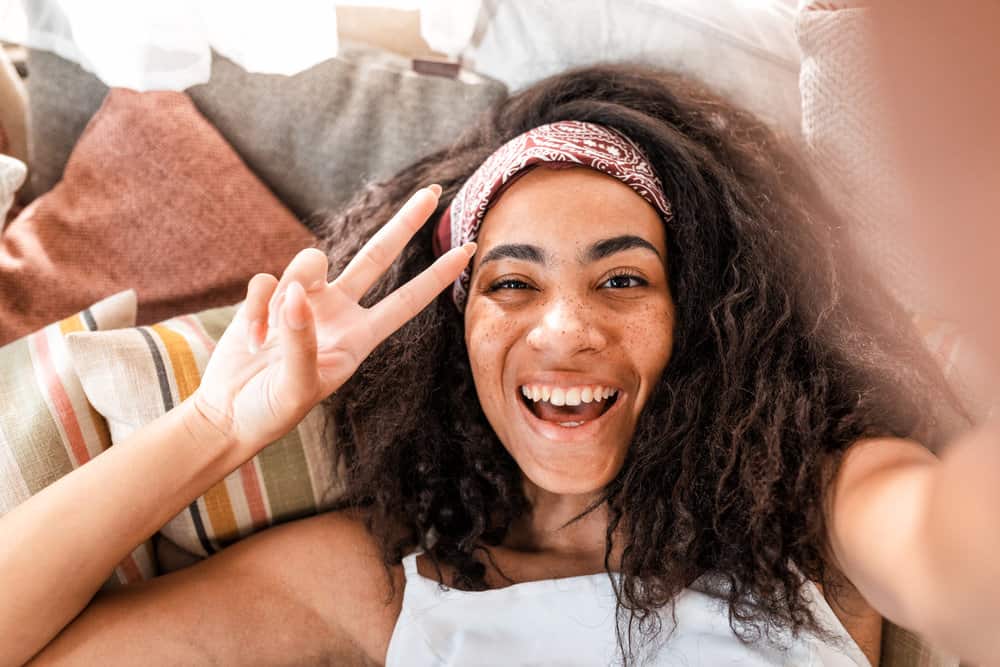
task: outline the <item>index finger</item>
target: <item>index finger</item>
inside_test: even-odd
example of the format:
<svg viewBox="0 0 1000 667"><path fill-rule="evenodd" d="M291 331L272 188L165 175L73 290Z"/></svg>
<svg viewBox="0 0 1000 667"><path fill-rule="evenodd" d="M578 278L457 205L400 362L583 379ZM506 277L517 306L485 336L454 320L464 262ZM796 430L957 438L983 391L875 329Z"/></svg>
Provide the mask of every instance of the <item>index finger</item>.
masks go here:
<svg viewBox="0 0 1000 667"><path fill-rule="evenodd" d="M476 243L470 242L460 247L451 249L435 261L432 265L369 309L368 313L371 318L371 329L374 335L374 346L387 338L431 303L438 294L454 283L466 266L476 250Z"/></svg>
<svg viewBox="0 0 1000 667"><path fill-rule="evenodd" d="M424 224L436 208L441 189L436 184L417 191L391 219L372 236L333 283L354 301L359 301L381 275L385 272L415 234Z"/></svg>

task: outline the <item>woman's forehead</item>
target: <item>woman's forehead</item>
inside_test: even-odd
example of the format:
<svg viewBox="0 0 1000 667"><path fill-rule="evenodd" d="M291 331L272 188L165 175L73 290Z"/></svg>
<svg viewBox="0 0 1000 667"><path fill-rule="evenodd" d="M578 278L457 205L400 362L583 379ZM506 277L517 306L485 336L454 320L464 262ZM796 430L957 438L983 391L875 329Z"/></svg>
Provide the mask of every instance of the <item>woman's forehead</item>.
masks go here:
<svg viewBox="0 0 1000 667"><path fill-rule="evenodd" d="M553 169L535 168L512 184L486 213L477 240L482 251L490 246L508 243L526 243L554 247L577 247L590 244L597 240L626 234L644 238L662 253L666 250L663 223L655 208L629 186L610 176L586 167Z"/></svg>

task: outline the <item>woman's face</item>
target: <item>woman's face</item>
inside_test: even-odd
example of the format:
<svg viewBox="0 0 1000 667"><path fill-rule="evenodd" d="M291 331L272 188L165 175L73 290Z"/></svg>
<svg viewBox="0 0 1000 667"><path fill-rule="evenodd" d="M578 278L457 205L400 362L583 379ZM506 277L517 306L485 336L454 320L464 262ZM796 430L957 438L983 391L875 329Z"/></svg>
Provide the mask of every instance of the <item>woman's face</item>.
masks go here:
<svg viewBox="0 0 1000 667"><path fill-rule="evenodd" d="M479 236L465 318L465 337L478 396L488 421L530 482L552 493L589 494L604 487L620 470L641 411L669 360L675 310L667 281L664 226L655 209L628 186L607 175L587 168L553 169L538 167L516 181L486 214Z"/></svg>

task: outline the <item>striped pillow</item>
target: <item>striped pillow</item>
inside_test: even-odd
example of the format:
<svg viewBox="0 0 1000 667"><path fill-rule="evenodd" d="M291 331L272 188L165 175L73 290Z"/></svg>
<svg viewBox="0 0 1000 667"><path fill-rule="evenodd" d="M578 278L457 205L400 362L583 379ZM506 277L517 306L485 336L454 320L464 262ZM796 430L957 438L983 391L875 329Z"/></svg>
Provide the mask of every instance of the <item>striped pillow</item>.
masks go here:
<svg viewBox="0 0 1000 667"><path fill-rule="evenodd" d="M79 313L8 344L0 349L0 517L31 496L108 448L111 443L107 424L88 402L70 359L66 336L72 332L102 330L133 326L136 319L136 292L128 290L105 299ZM151 543L147 541L120 563L105 586L110 587L152 578L155 572Z"/></svg>
<svg viewBox="0 0 1000 667"><path fill-rule="evenodd" d="M212 350L236 311L236 305L170 319L156 325L113 331L75 334L70 337L70 350L88 399L108 421L112 443L118 443L139 427L160 416L189 396L197 387ZM340 478L333 469L333 451L323 437L325 421L321 407L316 407L293 431L269 446L209 490L162 528L160 535L190 554L202 558L266 526L317 513L330 507L341 493ZM161 569L170 568L170 563L160 562Z"/></svg>

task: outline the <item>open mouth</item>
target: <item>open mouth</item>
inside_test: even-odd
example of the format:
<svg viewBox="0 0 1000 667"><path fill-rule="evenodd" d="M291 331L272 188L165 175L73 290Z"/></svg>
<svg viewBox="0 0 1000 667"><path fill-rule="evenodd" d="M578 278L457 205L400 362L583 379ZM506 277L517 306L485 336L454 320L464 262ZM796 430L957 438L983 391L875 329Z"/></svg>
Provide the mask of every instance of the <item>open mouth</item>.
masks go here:
<svg viewBox="0 0 1000 667"><path fill-rule="evenodd" d="M598 419L608 412L618 399L620 392L617 388L596 386L564 388L533 385L525 385L520 388L520 398L530 412L538 419L567 428L576 428Z"/></svg>

